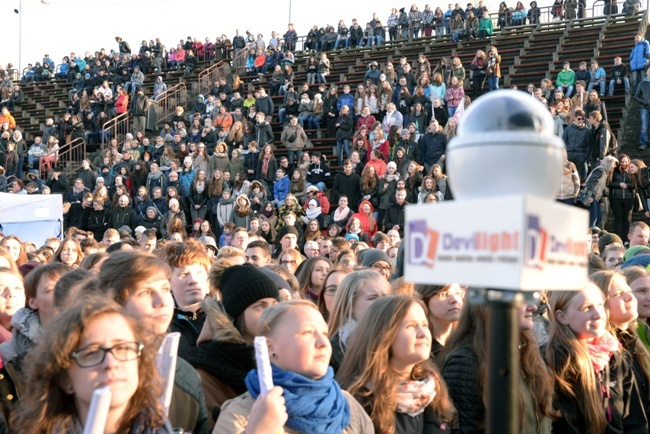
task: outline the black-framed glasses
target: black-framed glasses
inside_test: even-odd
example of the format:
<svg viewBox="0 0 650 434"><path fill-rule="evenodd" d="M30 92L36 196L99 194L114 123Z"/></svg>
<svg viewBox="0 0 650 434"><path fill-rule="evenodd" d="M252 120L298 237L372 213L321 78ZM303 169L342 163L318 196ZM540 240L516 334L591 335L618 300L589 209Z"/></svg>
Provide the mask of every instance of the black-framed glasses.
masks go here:
<svg viewBox="0 0 650 434"><path fill-rule="evenodd" d="M384 266L380 264L376 263L372 265L369 267L379 272L381 272L386 271L390 273L392 271L392 267L388 265Z"/></svg>
<svg viewBox="0 0 650 434"><path fill-rule="evenodd" d="M104 362L107 353L110 352L114 358L123 362L137 360L141 355L144 345L139 342L123 342L108 348L96 346L94 345L77 350L70 353L70 357L75 360L78 366L84 368L94 367Z"/></svg>

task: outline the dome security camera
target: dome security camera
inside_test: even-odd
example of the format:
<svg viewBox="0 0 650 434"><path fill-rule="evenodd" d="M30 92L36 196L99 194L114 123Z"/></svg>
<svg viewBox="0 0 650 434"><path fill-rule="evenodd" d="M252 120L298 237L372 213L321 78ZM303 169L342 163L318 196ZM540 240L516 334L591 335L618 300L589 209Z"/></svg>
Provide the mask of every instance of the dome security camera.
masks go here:
<svg viewBox="0 0 650 434"><path fill-rule="evenodd" d="M499 90L487 94L479 98L470 106L459 124L457 136L452 139L447 148L447 166L452 190L457 199L474 199L500 195L529 194L548 199L552 199L556 193L561 180L565 146L563 140L555 135L551 113L540 102L521 92L509 90Z"/></svg>

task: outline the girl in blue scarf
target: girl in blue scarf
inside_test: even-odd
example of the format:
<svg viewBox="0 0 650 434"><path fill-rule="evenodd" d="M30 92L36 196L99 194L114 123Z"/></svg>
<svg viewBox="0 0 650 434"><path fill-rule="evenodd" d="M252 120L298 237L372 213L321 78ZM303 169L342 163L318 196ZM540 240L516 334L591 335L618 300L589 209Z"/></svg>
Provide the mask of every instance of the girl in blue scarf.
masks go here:
<svg viewBox="0 0 650 434"><path fill-rule="evenodd" d="M288 418L285 425L277 427L277 432L315 434L335 434L374 433L372 422L358 402L349 394L341 389L336 382L329 364L331 353L327 324L314 304L301 300L294 300L268 308L259 320L257 334L266 336L274 384L282 388L283 396L269 394L265 399L259 398L259 377L256 369L251 371L245 380L248 392L223 404L214 432L229 433L243 433L253 418L251 411L256 398L255 409L281 407L283 400ZM273 423L277 418L267 417L268 423ZM265 425L266 432L275 432Z"/></svg>

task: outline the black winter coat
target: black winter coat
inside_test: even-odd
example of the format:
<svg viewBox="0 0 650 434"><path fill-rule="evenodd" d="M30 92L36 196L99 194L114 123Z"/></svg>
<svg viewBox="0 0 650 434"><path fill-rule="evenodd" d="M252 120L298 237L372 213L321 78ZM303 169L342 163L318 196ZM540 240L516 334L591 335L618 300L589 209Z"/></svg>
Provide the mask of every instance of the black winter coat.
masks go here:
<svg viewBox="0 0 650 434"><path fill-rule="evenodd" d="M337 203L341 195L347 196L348 200L348 206L352 211L356 212L361 198L361 180L360 176L353 172L349 175L347 175L343 172L339 172L335 177L332 189L336 195L336 199Z"/></svg>
<svg viewBox="0 0 650 434"><path fill-rule="evenodd" d="M340 115L337 119L336 123L339 124L336 134L336 140L349 140L352 138L354 131L353 120L352 116L348 115Z"/></svg>
<svg viewBox="0 0 650 434"><path fill-rule="evenodd" d="M635 191L633 181L630 174L627 172L621 172L618 170L614 170L611 182L608 186L610 192L609 197L612 199L630 199L635 197ZM622 182L626 185L625 189L621 188Z"/></svg>
<svg viewBox="0 0 650 434"><path fill-rule="evenodd" d="M447 142L447 138L445 134L441 132L435 134L429 133L422 135L419 141L420 151L420 157L423 164L428 165L432 165L437 163L442 155L446 153Z"/></svg>

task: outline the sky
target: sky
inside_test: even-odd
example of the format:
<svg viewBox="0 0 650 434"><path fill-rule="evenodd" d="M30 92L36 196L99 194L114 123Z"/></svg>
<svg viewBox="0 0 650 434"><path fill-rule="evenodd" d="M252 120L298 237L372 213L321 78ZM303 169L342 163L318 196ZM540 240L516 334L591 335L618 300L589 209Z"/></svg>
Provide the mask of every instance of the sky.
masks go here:
<svg viewBox="0 0 650 434"><path fill-rule="evenodd" d="M168 48L189 36L204 40L207 36L213 41L224 32L231 39L238 27L243 35L248 28L253 34L262 33L267 43L272 29L283 35L291 18L299 35L305 35L313 25L337 24L342 18L348 25L354 17L363 25L371 19L373 11L385 22L392 7L410 7L411 3L388 0L328 0L324 1L304 0L263 0L231 1L209 0L0 0L0 14L3 18L3 47L0 53L0 64L5 65L10 62L19 66L19 46L22 46L22 66L41 60L46 52L59 65L63 56L73 52L80 54L105 48L107 52L118 47L114 36L120 36L129 43L133 51L137 51L143 39L149 40L159 37ZM491 11L496 11L499 0L486 0L485 3ZM445 11L447 2L431 2L432 7L441 6ZM537 2L541 6L552 4L552 0L541 0ZM425 8L426 2L416 2L421 11ZM516 0L508 0L508 5L515 6ZM14 9L22 11L18 14L14 13ZM461 1L464 8L467 1Z"/></svg>

